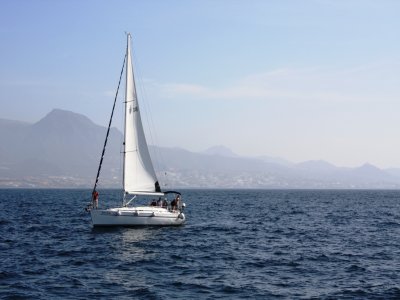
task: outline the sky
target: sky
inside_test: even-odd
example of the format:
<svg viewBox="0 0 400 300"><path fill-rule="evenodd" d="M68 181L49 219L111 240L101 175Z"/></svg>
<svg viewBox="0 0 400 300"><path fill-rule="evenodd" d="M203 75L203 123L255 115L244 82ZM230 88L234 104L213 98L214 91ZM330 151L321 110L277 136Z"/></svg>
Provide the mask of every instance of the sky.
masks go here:
<svg viewBox="0 0 400 300"><path fill-rule="evenodd" d="M86 115L97 124L107 126L126 46L126 32L132 33L135 74L142 114L150 143L168 147L178 147L193 151L202 151L214 145L225 145L240 155L281 157L294 162L310 160L326 160L338 166L356 167L367 162L382 168L400 166L400 1L392 0L192 0L106 1L0 0L0 118L36 122L56 107ZM114 126L121 128L122 100L120 96Z"/></svg>

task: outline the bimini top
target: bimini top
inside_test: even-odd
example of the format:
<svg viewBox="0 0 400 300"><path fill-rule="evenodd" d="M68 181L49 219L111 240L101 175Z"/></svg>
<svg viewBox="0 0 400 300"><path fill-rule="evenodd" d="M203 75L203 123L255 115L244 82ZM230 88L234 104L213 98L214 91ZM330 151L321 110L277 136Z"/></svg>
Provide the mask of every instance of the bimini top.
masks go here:
<svg viewBox="0 0 400 300"><path fill-rule="evenodd" d="M166 194L173 194L171 193L181 195L181 193L176 191L167 191L163 193Z"/></svg>

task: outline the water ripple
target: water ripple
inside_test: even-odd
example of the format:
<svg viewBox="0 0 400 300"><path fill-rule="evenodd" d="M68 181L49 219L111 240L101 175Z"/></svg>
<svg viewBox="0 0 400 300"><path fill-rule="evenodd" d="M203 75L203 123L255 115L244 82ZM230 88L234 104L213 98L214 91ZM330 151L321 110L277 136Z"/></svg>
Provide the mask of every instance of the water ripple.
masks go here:
<svg viewBox="0 0 400 300"><path fill-rule="evenodd" d="M2 190L0 196L0 299L85 299L89 298L116 299L299 299L400 299L400 252L399 191L214 191L189 190L184 192L187 209L188 223L182 227L170 228L91 228L89 216L82 211L90 191L82 190ZM107 190L100 194L105 198L118 201L119 191Z"/></svg>

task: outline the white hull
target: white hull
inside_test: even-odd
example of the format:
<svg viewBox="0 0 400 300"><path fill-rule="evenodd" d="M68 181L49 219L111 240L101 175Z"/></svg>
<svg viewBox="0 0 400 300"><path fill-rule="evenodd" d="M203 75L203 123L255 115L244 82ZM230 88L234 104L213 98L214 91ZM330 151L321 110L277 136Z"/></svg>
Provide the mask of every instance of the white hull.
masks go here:
<svg viewBox="0 0 400 300"><path fill-rule="evenodd" d="M170 211L164 208L148 206L144 206L140 207L128 207L112 208L104 210L96 209L91 210L92 226L164 226L175 226L183 224L185 222L185 218L184 214L178 211Z"/></svg>

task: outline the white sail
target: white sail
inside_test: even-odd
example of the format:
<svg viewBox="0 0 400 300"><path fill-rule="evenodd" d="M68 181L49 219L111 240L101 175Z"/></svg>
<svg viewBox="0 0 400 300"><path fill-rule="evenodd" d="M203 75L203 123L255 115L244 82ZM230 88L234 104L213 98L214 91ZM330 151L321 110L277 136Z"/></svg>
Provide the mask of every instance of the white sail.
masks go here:
<svg viewBox="0 0 400 300"><path fill-rule="evenodd" d="M128 33L126 65L126 87L125 104L124 157L124 168L123 185L125 192L132 194L139 193L150 193L159 192L157 178L151 160L142 125L135 85L131 55L131 37Z"/></svg>

